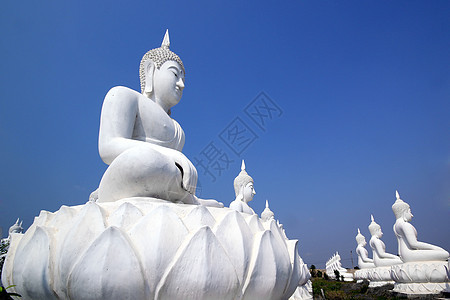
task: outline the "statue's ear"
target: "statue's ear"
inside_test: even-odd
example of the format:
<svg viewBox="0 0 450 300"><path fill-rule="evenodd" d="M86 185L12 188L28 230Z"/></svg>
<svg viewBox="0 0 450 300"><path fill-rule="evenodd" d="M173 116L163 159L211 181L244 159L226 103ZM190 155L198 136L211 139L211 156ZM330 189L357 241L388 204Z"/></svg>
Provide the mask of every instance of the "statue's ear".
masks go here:
<svg viewBox="0 0 450 300"><path fill-rule="evenodd" d="M152 60L149 59L144 63L145 79L144 93L148 95L151 95L153 91L153 78L155 69L155 65Z"/></svg>
<svg viewBox="0 0 450 300"><path fill-rule="evenodd" d="M245 200L244 199L244 190L245 186L244 185L240 185L242 186L239 188L239 196L241 201Z"/></svg>

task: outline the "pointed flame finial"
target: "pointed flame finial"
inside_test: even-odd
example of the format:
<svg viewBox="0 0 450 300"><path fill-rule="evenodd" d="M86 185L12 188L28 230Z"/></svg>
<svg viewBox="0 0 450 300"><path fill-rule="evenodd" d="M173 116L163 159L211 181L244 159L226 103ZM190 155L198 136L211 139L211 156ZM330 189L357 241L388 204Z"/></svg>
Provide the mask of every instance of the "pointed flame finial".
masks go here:
<svg viewBox="0 0 450 300"><path fill-rule="evenodd" d="M400 198L398 191L396 189L396 199L399 200Z"/></svg>
<svg viewBox="0 0 450 300"><path fill-rule="evenodd" d="M241 171L245 171L245 167L246 168L244 160L242 160L241 169Z"/></svg>
<svg viewBox="0 0 450 300"><path fill-rule="evenodd" d="M372 214L371 215L371 221L374 222L374 218Z"/></svg>
<svg viewBox="0 0 450 300"><path fill-rule="evenodd" d="M269 208L268 200L266 200L266 206L264 207Z"/></svg>
<svg viewBox="0 0 450 300"><path fill-rule="evenodd" d="M167 29L163 39L163 41L161 45L161 48L164 48L169 49L170 47L170 42L168 29Z"/></svg>
<svg viewBox="0 0 450 300"><path fill-rule="evenodd" d="M360 234L360 229L358 227L358 234Z"/></svg>
<svg viewBox="0 0 450 300"><path fill-rule="evenodd" d="M19 225L19 218L18 218L15 223L15 225Z"/></svg>

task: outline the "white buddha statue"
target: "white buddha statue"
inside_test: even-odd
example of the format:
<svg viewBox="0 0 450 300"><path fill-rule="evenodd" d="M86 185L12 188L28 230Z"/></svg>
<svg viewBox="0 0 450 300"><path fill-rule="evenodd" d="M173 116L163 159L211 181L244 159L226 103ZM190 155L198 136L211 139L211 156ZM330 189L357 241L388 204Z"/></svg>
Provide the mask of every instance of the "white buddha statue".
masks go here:
<svg viewBox="0 0 450 300"><path fill-rule="evenodd" d="M358 227L358 233L356 237L357 246L356 248L356 252L358 256L358 265L360 269L374 268L375 266L373 260L368 257L368 252L365 247L366 243L365 237L360 233L360 229Z"/></svg>
<svg viewBox="0 0 450 300"><path fill-rule="evenodd" d="M195 167L181 151L185 141L185 135L180 125L170 117L171 108L180 101L185 85L185 69L181 60L176 54L169 50L169 36L167 30L161 47L148 51L143 57L140 64L141 93L122 86L112 88L105 97L101 114L99 137L99 152L102 159L109 166L102 178L98 190L91 195L99 202L109 202L132 197L151 197L179 203L194 204L224 207L215 200L206 200L198 199L195 195L197 180L197 172Z"/></svg>
<svg viewBox="0 0 450 300"><path fill-rule="evenodd" d="M372 214L371 216L371 223L368 227L370 232L372 236L369 243L373 251L373 261L376 267L390 266L402 263L402 260L398 256L385 252L385 245L381 238L383 234L380 225L375 222Z"/></svg>
<svg viewBox="0 0 450 300"><path fill-rule="evenodd" d="M15 223L9 229L8 234L9 232L8 239L10 238L12 233L21 233L23 232L23 228L22 226L23 222L22 220L19 224L20 219L18 218Z"/></svg>
<svg viewBox="0 0 450 300"><path fill-rule="evenodd" d="M265 208L261 214L261 219L265 222L267 222L271 220L274 220L274 215L273 211L270 210L268 200L266 200L266 204Z"/></svg>
<svg viewBox="0 0 450 300"><path fill-rule="evenodd" d="M241 171L234 181L234 187L236 196L235 200L231 202L229 207L239 212L250 214L255 214L254 210L247 203L251 201L256 193L254 186L254 182L252 178L247 173L245 169L245 163L243 159L241 167Z"/></svg>
<svg viewBox="0 0 450 300"><path fill-rule="evenodd" d="M400 199L399 193L396 190L396 200L392 207L392 209L395 215L396 219L393 229L398 241L398 249L401 259L405 262L432 261L446 261L449 257L449 252L440 247L430 244L417 241L417 232L414 226L410 222L413 216L410 207L407 203Z"/></svg>

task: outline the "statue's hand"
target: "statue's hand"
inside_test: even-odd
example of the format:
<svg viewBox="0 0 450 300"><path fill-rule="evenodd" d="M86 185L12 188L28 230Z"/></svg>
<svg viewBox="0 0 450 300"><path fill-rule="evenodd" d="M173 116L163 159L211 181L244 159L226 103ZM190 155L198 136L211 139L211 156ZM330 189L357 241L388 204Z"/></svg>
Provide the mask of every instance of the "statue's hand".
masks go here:
<svg viewBox="0 0 450 300"><path fill-rule="evenodd" d="M175 162L181 170L182 174L182 187L191 194L195 196L195 192L197 183L198 176L197 171L193 164L192 163L185 155L178 151L174 151L176 152L175 157Z"/></svg>

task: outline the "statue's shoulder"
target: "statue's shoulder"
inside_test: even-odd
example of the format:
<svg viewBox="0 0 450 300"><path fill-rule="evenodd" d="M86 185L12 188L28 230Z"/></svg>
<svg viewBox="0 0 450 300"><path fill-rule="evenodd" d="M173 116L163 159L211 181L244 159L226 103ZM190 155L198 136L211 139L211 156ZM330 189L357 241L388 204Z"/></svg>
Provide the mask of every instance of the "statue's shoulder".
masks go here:
<svg viewBox="0 0 450 300"><path fill-rule="evenodd" d="M230 208L240 211L242 211L243 205L242 206L242 201L238 200L235 200L231 202L229 206Z"/></svg>
<svg viewBox="0 0 450 300"><path fill-rule="evenodd" d="M130 101L134 102L139 100L139 98L144 97L142 94L136 91L124 86L116 86L112 88L111 88L106 95L105 98L104 102L113 102Z"/></svg>

